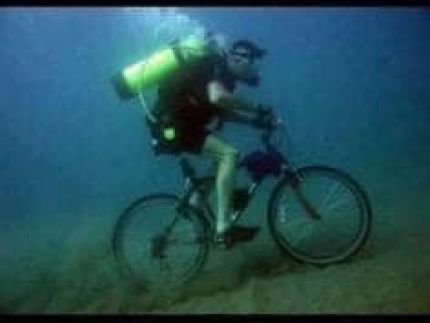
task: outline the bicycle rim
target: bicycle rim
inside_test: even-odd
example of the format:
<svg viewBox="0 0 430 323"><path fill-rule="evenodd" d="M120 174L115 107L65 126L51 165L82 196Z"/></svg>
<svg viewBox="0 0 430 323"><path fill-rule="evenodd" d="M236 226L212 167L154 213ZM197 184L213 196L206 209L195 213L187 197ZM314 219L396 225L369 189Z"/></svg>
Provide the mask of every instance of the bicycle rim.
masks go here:
<svg viewBox="0 0 430 323"><path fill-rule="evenodd" d="M199 217L196 210L185 205L178 214L176 207L178 199L175 195L165 194L154 194L140 199L129 206L120 216L115 226L112 241L112 245L116 262L122 274L137 284L151 289L155 286L162 288L167 288L179 285L189 280L195 276L204 264L207 255L208 247L205 237L205 229L203 221ZM168 233L164 234L169 226L171 228Z"/></svg>
<svg viewBox="0 0 430 323"><path fill-rule="evenodd" d="M300 169L299 173L303 180L295 190L287 179L280 183L276 189L270 204L269 223L273 236L281 248L300 261L316 264L326 264L343 261L348 257L357 252L367 239L369 234L371 217L370 205L364 192L356 182L348 175L338 170L322 166L311 166ZM300 196L304 196L311 207L321 218L316 220L310 216L308 210L301 201Z"/></svg>

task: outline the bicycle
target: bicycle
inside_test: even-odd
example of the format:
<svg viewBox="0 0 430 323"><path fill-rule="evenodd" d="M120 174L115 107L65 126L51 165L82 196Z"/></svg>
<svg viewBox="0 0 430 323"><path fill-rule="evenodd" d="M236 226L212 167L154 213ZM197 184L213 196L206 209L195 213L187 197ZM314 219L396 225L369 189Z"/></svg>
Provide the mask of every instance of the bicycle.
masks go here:
<svg viewBox="0 0 430 323"><path fill-rule="evenodd" d="M250 183L245 187L233 189L232 224L246 213L247 207L265 178L273 176L278 180L270 194L267 206L267 220L271 236L282 251L300 262L323 266L344 261L359 251L368 239L371 229L372 211L367 195L358 182L345 172L339 169L324 165L315 165L296 167L270 142L273 132L283 124L280 119L276 119L272 110L270 126L262 131L261 140L265 151L256 150L244 156L238 164L236 168L244 168L250 179ZM161 275L167 272L167 281L176 285L184 284L196 276L204 265L210 248L214 246L215 216L210 196L214 189L215 176L206 175L198 177L188 158L180 158L180 164L185 183L181 196L163 192L146 195L134 201L121 213L115 224L111 243L116 263L121 273L136 284L148 288L162 282ZM156 271L148 271L146 267L153 260L157 265ZM163 221L158 231L154 226L155 219ZM341 196L329 203L339 189L343 191ZM140 222L150 219L153 223L145 224L142 230L139 226ZM168 260L173 253L176 263L170 264ZM146 234L154 232L147 240L141 240ZM334 211L342 211L340 216ZM138 247L134 252L132 247Z"/></svg>

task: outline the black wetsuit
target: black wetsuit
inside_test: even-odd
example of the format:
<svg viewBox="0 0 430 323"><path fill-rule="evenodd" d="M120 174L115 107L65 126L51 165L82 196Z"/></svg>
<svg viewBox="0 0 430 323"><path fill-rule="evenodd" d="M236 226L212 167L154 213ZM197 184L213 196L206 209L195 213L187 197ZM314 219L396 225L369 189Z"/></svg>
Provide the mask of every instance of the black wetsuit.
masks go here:
<svg viewBox="0 0 430 323"><path fill-rule="evenodd" d="M162 143L165 148L163 152L172 153L187 152L196 153L200 153L205 140L210 131L206 129L207 125L212 122L217 114L214 106L209 102L207 90L207 86L210 81L215 80L221 83L230 91L234 90L236 83L233 75L228 71L225 58L217 55L213 55L200 60L192 65L188 66L184 66L173 75L160 84L158 90L158 99L154 111L156 118L161 121L163 126L169 126L174 128L176 134L174 140L167 140L162 136L162 132L158 131L152 132L153 136Z"/></svg>

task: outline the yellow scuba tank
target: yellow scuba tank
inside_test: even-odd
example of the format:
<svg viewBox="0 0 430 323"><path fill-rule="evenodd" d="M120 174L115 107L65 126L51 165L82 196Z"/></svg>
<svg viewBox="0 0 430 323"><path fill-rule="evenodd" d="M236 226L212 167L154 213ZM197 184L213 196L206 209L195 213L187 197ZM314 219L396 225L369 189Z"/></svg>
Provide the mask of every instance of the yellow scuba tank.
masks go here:
<svg viewBox="0 0 430 323"><path fill-rule="evenodd" d="M175 42L170 46L152 54L148 57L126 67L113 77L113 85L118 95L123 99L129 99L135 96L139 93L150 88L169 76L183 64L191 63L207 54L211 48L211 44L207 39L197 37L192 35L180 41Z"/></svg>

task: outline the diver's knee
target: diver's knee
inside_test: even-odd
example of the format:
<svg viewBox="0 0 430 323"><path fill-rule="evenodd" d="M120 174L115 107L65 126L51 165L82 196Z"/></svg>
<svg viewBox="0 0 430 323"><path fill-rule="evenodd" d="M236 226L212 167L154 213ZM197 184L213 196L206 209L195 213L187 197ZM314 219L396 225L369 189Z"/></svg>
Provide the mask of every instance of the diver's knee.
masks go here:
<svg viewBox="0 0 430 323"><path fill-rule="evenodd" d="M232 147L225 151L225 153L223 156L223 162L227 163L230 165L235 166L239 157L239 153L238 150Z"/></svg>

